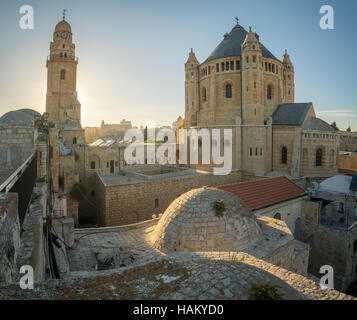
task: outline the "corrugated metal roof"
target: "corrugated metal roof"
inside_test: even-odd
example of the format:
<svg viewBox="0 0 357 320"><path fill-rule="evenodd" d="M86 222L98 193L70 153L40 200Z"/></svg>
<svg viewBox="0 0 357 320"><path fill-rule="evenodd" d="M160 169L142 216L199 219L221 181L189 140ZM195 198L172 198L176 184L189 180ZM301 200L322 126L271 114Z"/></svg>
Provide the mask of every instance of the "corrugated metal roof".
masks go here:
<svg viewBox="0 0 357 320"><path fill-rule="evenodd" d="M296 103L284 104L280 104L272 114L273 125L302 125L303 122L308 112L312 102L306 103Z"/></svg>
<svg viewBox="0 0 357 320"><path fill-rule="evenodd" d="M225 38L214 50L204 62L204 63L212 60L226 57L235 56L241 56L241 46L245 39L247 32L241 25L237 24L231 31L229 34L229 37ZM263 57L271 58L279 61L265 46L260 43Z"/></svg>
<svg viewBox="0 0 357 320"><path fill-rule="evenodd" d="M218 189L230 192L234 194L242 200L251 210L255 210L277 204L278 203L294 199L302 196L306 194L305 191L283 176L277 176L279 177L268 178L237 183L218 187Z"/></svg>

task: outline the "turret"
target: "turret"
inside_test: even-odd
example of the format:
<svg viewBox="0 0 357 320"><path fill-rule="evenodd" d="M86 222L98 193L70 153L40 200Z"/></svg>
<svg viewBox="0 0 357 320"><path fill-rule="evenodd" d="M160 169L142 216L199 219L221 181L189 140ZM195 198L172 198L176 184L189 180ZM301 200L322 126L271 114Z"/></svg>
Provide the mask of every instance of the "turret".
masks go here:
<svg viewBox="0 0 357 320"><path fill-rule="evenodd" d="M259 36L252 31L251 27L249 27L249 31L246 35L245 39L241 46L242 68L242 85L243 119L243 123L249 123L262 124L264 121L264 114L263 97L262 93L263 89L263 78L262 55L261 46L259 42Z"/></svg>
<svg viewBox="0 0 357 320"><path fill-rule="evenodd" d="M295 101L295 93L294 72L294 67L290 59L290 57L286 49L283 57L282 62L284 67L283 74L284 97L284 102L287 103L294 103Z"/></svg>
<svg viewBox="0 0 357 320"><path fill-rule="evenodd" d="M197 122L197 113L199 110L199 75L198 68L199 64L192 47L188 58L185 64L185 124L188 126L195 126Z"/></svg>

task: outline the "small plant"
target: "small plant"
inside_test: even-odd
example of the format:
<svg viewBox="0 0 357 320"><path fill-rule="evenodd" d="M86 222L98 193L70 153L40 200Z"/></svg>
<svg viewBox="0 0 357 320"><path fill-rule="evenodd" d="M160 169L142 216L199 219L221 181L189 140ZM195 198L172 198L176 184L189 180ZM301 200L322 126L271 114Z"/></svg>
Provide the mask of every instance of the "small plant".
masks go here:
<svg viewBox="0 0 357 320"><path fill-rule="evenodd" d="M224 204L223 200L216 200L214 203L214 207L216 214L217 217L223 217L224 213L226 210L225 204Z"/></svg>
<svg viewBox="0 0 357 320"><path fill-rule="evenodd" d="M39 183L47 182L46 181L46 177L44 176L37 179L38 184Z"/></svg>
<svg viewBox="0 0 357 320"><path fill-rule="evenodd" d="M255 284L251 285L251 287L249 291L250 297L249 295L249 300L283 300L283 294L278 293L278 288L279 290L280 286L271 284L270 280L269 282L259 284Z"/></svg>
<svg viewBox="0 0 357 320"><path fill-rule="evenodd" d="M41 195L34 192L33 191L31 198L31 203L34 203Z"/></svg>
<svg viewBox="0 0 357 320"><path fill-rule="evenodd" d="M83 183L81 182L74 184L70 194L72 198L78 201L83 201L87 200L90 192L89 188Z"/></svg>

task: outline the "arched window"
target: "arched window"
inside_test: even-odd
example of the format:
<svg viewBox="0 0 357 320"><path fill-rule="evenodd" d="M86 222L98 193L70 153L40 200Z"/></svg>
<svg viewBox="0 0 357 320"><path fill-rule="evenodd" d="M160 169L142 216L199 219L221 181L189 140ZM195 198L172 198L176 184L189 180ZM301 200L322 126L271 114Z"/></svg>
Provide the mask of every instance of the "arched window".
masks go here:
<svg viewBox="0 0 357 320"><path fill-rule="evenodd" d="M207 101L207 97L206 88L203 88L202 91L202 98L203 102L206 102Z"/></svg>
<svg viewBox="0 0 357 320"><path fill-rule="evenodd" d="M73 143L74 145L77 144L77 140L75 136L73 139Z"/></svg>
<svg viewBox="0 0 357 320"><path fill-rule="evenodd" d="M320 149L317 149L316 154L316 166L322 166L322 149L318 148Z"/></svg>
<svg viewBox="0 0 357 320"><path fill-rule="evenodd" d="M273 218L279 220L281 220L281 215L279 212L275 214Z"/></svg>
<svg viewBox="0 0 357 320"><path fill-rule="evenodd" d="M270 85L268 85L267 90L267 99L270 100L272 99L272 86Z"/></svg>
<svg viewBox="0 0 357 320"><path fill-rule="evenodd" d="M66 74L65 70L61 70L60 74L60 78L61 80L65 80L65 72Z"/></svg>
<svg viewBox="0 0 357 320"><path fill-rule="evenodd" d="M287 149L284 145L284 147L282 147L281 156L281 163L283 164L287 164Z"/></svg>
<svg viewBox="0 0 357 320"><path fill-rule="evenodd" d="M226 98L232 98L232 86L231 84L227 84L225 88L225 92Z"/></svg>

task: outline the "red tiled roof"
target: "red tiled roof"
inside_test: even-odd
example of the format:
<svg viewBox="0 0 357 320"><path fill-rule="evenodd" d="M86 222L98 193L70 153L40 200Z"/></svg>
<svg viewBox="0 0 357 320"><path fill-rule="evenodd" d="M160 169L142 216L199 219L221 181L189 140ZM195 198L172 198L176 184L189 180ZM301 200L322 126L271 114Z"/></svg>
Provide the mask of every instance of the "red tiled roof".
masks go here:
<svg viewBox="0 0 357 320"><path fill-rule="evenodd" d="M250 209L255 210L266 207L289 200L300 197L306 194L305 191L283 176L277 176L279 177L267 178L237 183L217 187L218 189L230 192L234 194L242 200Z"/></svg>

